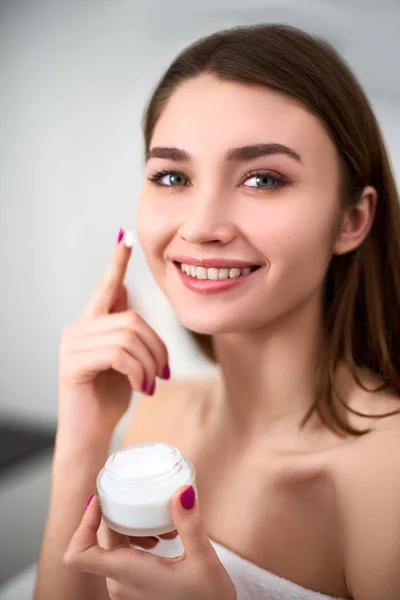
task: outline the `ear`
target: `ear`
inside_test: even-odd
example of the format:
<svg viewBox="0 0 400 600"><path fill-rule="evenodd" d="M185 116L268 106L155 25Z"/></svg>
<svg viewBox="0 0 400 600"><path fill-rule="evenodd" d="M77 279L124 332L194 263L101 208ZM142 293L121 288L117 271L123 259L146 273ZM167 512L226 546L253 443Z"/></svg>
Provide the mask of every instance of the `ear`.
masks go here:
<svg viewBox="0 0 400 600"><path fill-rule="evenodd" d="M371 186L366 186L361 195L357 205L345 209L343 213L340 229L333 247L333 254L337 255L344 254L353 250L360 246L368 234L372 226L375 215L378 197L377 192L375 188Z"/></svg>

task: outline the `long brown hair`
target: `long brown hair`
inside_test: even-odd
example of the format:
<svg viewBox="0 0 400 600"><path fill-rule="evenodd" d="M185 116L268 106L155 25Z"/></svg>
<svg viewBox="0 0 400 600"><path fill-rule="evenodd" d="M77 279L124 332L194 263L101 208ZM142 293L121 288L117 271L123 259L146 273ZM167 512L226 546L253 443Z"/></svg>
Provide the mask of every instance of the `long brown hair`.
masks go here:
<svg viewBox="0 0 400 600"><path fill-rule="evenodd" d="M383 415L367 415L354 410L343 401L334 386L334 373L340 360L348 365L355 380L366 391L378 391L390 385L400 395L400 211L398 193L380 128L364 91L345 62L328 42L291 26L280 24L260 24L251 26L242 26L220 31L199 39L184 49L175 59L160 79L145 109L142 123L147 156L155 127L167 101L181 83L202 74L211 74L220 79L261 85L297 99L319 118L338 150L340 163L341 206L345 208L356 204L365 185L372 185L378 192L378 201L373 225L365 240L357 249L344 255L334 255L326 272L324 303L325 344L315 369L315 399L301 422L303 427L315 410L328 428L344 437L346 432L356 436L368 433L370 429L359 431L343 421L332 401L334 392L345 407L356 415L381 417L399 413L400 409ZM206 357L216 362L212 336L188 331ZM377 375L383 384L373 390L366 389L358 377L356 366Z"/></svg>

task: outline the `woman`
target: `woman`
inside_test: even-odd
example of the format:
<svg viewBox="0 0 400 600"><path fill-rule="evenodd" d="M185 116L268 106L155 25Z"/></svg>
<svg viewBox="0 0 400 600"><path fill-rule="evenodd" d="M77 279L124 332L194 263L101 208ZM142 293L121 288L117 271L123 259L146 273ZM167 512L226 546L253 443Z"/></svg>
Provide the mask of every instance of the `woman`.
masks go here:
<svg viewBox="0 0 400 600"><path fill-rule="evenodd" d="M248 598L352 598L356 600L394 600L400 598L400 486L398 453L400 449L400 324L400 213L397 191L380 130L369 103L350 70L327 43L283 24L232 28L200 39L182 52L163 75L145 111L144 126L147 177L139 200L138 233L153 275L193 339L218 366L217 376L156 384L156 377L169 379L168 352L162 340L135 311L128 308L124 276L131 251L130 232L117 247L97 290L77 321L63 330L60 349L59 419L49 514L39 564L35 600L83 598L237 600ZM174 444L195 464L199 496L195 503L191 488L178 489L171 509L186 552L179 559L165 559L128 546L129 540L105 528L96 496L84 512L84 499L95 490L95 478L105 460L113 430L128 406L132 389L144 392L126 432L124 444L155 440ZM143 548L153 548L157 539L132 539ZM181 491L192 500L187 511L179 501Z"/></svg>

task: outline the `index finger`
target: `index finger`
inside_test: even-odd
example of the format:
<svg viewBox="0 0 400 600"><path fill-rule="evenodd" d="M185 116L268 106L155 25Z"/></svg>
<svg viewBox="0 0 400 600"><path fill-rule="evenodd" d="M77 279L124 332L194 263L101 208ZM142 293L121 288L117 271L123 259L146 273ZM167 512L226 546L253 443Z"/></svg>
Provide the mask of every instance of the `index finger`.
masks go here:
<svg viewBox="0 0 400 600"><path fill-rule="evenodd" d="M118 241L111 259L108 264L94 292L87 305L81 313L81 317L93 317L108 314L116 301L124 278L134 242L133 232L128 229L121 229L118 237Z"/></svg>
<svg viewBox="0 0 400 600"><path fill-rule="evenodd" d="M110 551L99 546L97 536L101 520L101 510L98 496L94 496L83 516L80 524L73 536L63 556L63 564L74 567L82 571L122 581L127 580L136 566L136 572L143 571L143 562L149 563L153 556L130 547L116 547Z"/></svg>

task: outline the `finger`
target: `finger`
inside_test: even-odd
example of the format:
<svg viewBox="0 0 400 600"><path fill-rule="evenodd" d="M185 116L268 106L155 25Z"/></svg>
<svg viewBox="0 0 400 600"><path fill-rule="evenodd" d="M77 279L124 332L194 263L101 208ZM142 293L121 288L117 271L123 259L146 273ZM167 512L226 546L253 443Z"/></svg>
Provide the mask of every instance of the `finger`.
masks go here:
<svg viewBox="0 0 400 600"><path fill-rule="evenodd" d="M77 377L83 377L78 374L84 372L84 380L102 371L112 369L127 376L134 390L138 391L142 391L142 384L144 377L144 371L140 362L136 360L127 352L122 348L118 346L112 346L108 347L100 348L73 353L69 359L67 368L59 372L59 377L60 381L68 381ZM78 383L84 381L80 379Z"/></svg>
<svg viewBox="0 0 400 600"><path fill-rule="evenodd" d="M159 541L157 537L151 536L130 536L121 534L113 530L107 526L102 518L99 529L97 532L97 539L100 546L108 551L120 547L127 547L131 546L140 547L144 549L151 549L155 547Z"/></svg>
<svg viewBox="0 0 400 600"><path fill-rule="evenodd" d="M116 532L106 525L103 518L97 533L97 537L99 545L107 550L111 550L118 547L128 547L132 545L146 549L152 549L157 545L159 541L157 537L151 536L130 536L121 534Z"/></svg>
<svg viewBox="0 0 400 600"><path fill-rule="evenodd" d="M129 536L129 544L134 546L138 546L145 549L151 549L155 547L159 542L158 538L154 536L138 537L140 536Z"/></svg>
<svg viewBox="0 0 400 600"><path fill-rule="evenodd" d="M210 542L202 517L197 496L197 492L195 486L182 486L176 490L171 503L172 516L177 530L180 536L185 555L195 558L197 560L207 560L210 556L213 561L215 558L215 552ZM181 501L181 494L185 491L189 491L191 487L191 497L192 501L194 491L194 503L189 511L183 508Z"/></svg>
<svg viewBox="0 0 400 600"><path fill-rule="evenodd" d="M139 363L132 376L136 383L135 387L138 391L142 391L143 376L138 381L136 378L141 376L143 371L149 387L154 382L157 372L157 366L152 355L140 337L135 331L124 329L101 332L96 332L84 335L69 342L67 349L68 353L73 353L91 351L97 350L103 348L121 347L134 359Z"/></svg>
<svg viewBox="0 0 400 600"><path fill-rule="evenodd" d="M164 365L168 363L168 351L166 345L150 325L135 311L129 310L125 312L119 312L114 314L104 315L97 318L83 321L79 321L78 325L71 325L64 328L63 334L65 342L69 343L73 339L80 338L88 334L119 329L127 329L137 333L150 352L157 366L157 374L162 378Z"/></svg>
<svg viewBox="0 0 400 600"><path fill-rule="evenodd" d="M167 347L163 341L159 336L143 317L136 312L133 311L126 313L128 323L128 327L134 330L140 337L152 355L157 366L157 373L159 377L163 377L163 369L169 360Z"/></svg>
<svg viewBox="0 0 400 600"><path fill-rule="evenodd" d="M161 534L159 537L167 540L176 538L179 534L178 534L177 530L175 530L164 534Z"/></svg>
<svg viewBox="0 0 400 600"><path fill-rule="evenodd" d="M140 574L146 569L152 571L158 563L160 558L133 548L115 547L109 551L98 545L97 536L101 521L101 511L98 496L94 496L83 516L80 524L73 536L63 557L64 564L80 569L80 570L124 582L130 580L132 572Z"/></svg>
<svg viewBox="0 0 400 600"><path fill-rule="evenodd" d="M80 318L84 319L101 315L109 314L117 299L120 292L120 287L123 282L129 260L132 250L132 246L127 247L126 242L133 244L133 233L129 230L125 230L123 238L116 246L113 254L94 292L87 305L81 313Z"/></svg>
<svg viewBox="0 0 400 600"><path fill-rule="evenodd" d="M73 536L64 555L63 560L64 564L75 567L83 571L96 574L115 579L119 572L118 565L118 550L130 550L122 548L109 551L99 546L97 540L97 532L100 526L101 518L101 511L98 496L94 496L83 516L80 524Z"/></svg>
<svg viewBox="0 0 400 600"><path fill-rule="evenodd" d="M103 548L107 550L111 550L118 547L129 547L129 540L127 536L119 533L109 528L104 521L102 517L99 528L97 532L97 540L99 545Z"/></svg>
<svg viewBox="0 0 400 600"><path fill-rule="evenodd" d="M122 283L120 287L115 301L110 310L112 314L119 312L123 312L127 310L129 302L128 297L128 291L126 286Z"/></svg>
<svg viewBox="0 0 400 600"><path fill-rule="evenodd" d="M85 563L89 566L89 563L96 564L96 558L100 563L100 557L102 557L106 551L98 546L97 539L97 532L99 528L101 520L101 511L98 496L94 496L91 502L84 513L80 523L71 540L64 555L63 560L64 564L80 567Z"/></svg>

